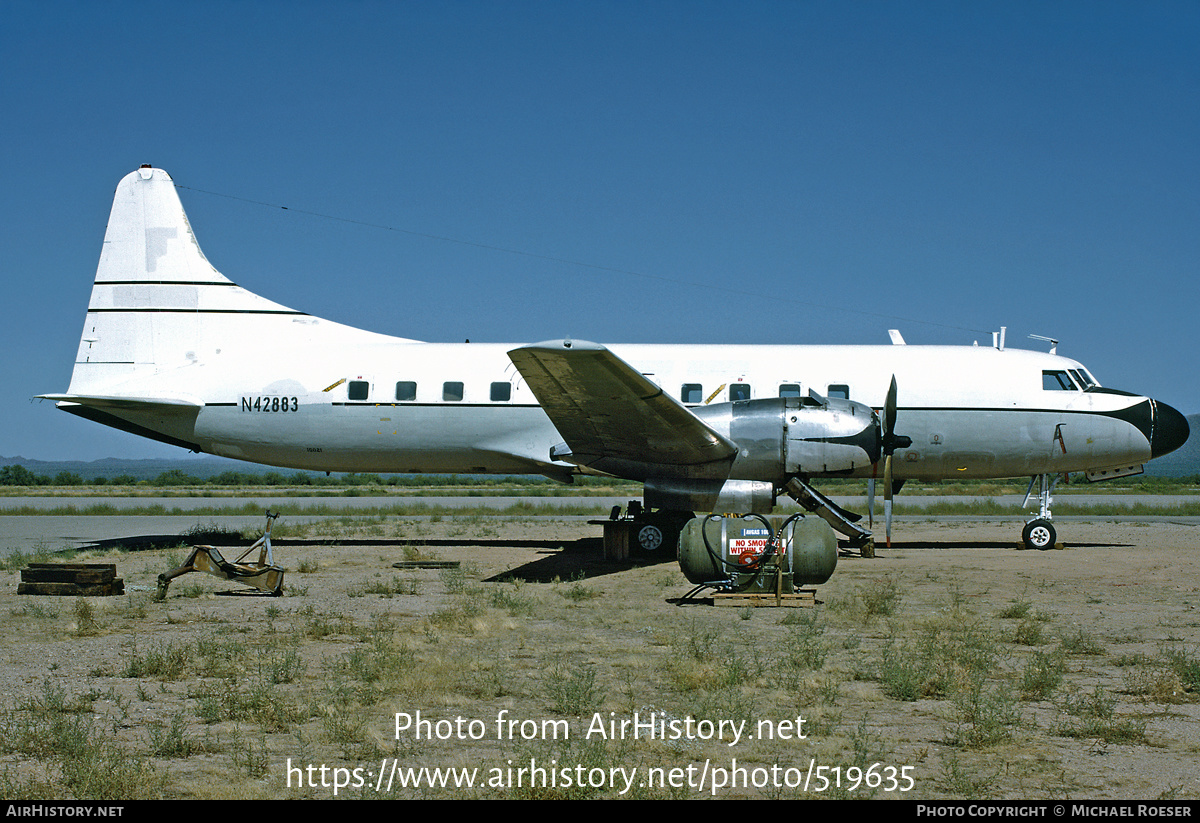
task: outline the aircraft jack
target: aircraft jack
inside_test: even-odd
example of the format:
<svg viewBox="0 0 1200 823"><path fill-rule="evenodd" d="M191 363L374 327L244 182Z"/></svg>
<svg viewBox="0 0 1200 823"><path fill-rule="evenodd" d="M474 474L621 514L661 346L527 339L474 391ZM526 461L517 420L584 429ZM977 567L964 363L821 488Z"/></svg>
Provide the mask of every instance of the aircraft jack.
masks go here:
<svg viewBox="0 0 1200 823"><path fill-rule="evenodd" d="M271 541L272 522L280 513L272 513L268 510L266 514L267 521L263 536L234 561L226 561L216 547L204 545L196 546L183 564L170 572L158 576L157 600L165 599L171 580L191 571L202 571L222 579L233 580L244 583L272 596L281 596L285 569L274 564ZM246 557L258 548L259 552L257 561L245 561Z"/></svg>

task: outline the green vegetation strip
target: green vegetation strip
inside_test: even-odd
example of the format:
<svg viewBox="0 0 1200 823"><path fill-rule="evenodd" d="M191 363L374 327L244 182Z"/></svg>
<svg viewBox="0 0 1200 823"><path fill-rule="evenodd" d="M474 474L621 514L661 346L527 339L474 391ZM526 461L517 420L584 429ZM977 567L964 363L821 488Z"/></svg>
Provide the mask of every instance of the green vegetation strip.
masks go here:
<svg viewBox="0 0 1200 823"><path fill-rule="evenodd" d="M1130 501L1128 498L1087 504L1069 502L1069 498L1057 497L1052 512L1057 516L1087 516L1098 517L1121 516L1136 516L1187 517L1200 516L1200 500L1182 499L1177 503L1151 504ZM922 515L963 516L1034 515L1036 508L1021 510L1019 506L990 499L976 500L956 500L949 498L928 505L908 506L894 502L894 511L899 516L918 517ZM877 513L882 513L882 505L876 505Z"/></svg>
<svg viewBox="0 0 1200 823"><path fill-rule="evenodd" d="M539 503L536 498L502 507L438 505L404 500L372 506L343 506L335 502L286 507L285 515L318 517L441 516L452 517L507 516L607 516L611 508L604 502L591 502L585 498L566 504ZM0 509L0 516L159 516L202 517L227 516L262 516L262 503L248 502L240 505L184 508L156 504L117 507L111 504L69 504L46 508L26 505ZM1055 503L1054 514L1061 516L1110 517L1117 516L1200 517L1200 500L1188 500L1166 504L1146 504L1117 499L1110 502L1075 504L1066 501ZM991 500L959 500L949 498L915 507L895 503L895 515L909 517L936 516L1015 516L1031 513L1012 504ZM883 508L877 504L876 515L881 514Z"/></svg>
<svg viewBox="0 0 1200 823"><path fill-rule="evenodd" d="M406 501L375 506L340 506L335 503L289 507L284 514L291 516L341 516L374 517L390 515L424 516L590 516L607 515L610 507L601 503L590 503L585 498L577 504L560 505L525 501L502 507L463 507L426 504ZM262 504L248 502L237 506L207 506L195 508L168 507L160 504L120 507L109 504L65 505L48 508L25 506L0 509L0 516L170 516L193 517L236 516L263 516Z"/></svg>
<svg viewBox="0 0 1200 823"><path fill-rule="evenodd" d="M61 494L101 487L108 494L138 496L150 494L158 496L234 496L259 493L258 489L272 488L272 494L315 496L376 496L421 494L437 488L441 494L479 495L506 494L519 489L523 495L563 496L629 493L630 489L640 489L640 483L608 477L578 475L569 486L539 475L447 475L355 473L325 473L265 471L227 471L200 477L176 468L154 474L102 474L93 469L86 475L64 470L52 475L38 474L19 464L0 466L0 495ZM1173 477L1143 475L1109 480L1098 486L1080 482L1077 474L1075 483L1060 485L1056 493L1193 494L1200 492L1200 475ZM910 481L905 487L905 495L991 495L1024 493L1027 480L1017 479ZM819 482L824 493L833 495L862 494L865 484L862 479L826 478Z"/></svg>

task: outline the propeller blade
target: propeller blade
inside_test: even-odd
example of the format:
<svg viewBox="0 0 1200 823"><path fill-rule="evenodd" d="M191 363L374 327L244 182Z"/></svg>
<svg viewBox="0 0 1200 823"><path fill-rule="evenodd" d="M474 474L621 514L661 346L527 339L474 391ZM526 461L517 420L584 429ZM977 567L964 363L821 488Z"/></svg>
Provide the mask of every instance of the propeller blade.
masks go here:
<svg viewBox="0 0 1200 823"><path fill-rule="evenodd" d="M885 457L884 466L884 509L886 542L887 548L891 547L892 504L893 492L892 467L892 456L890 453Z"/></svg>
<svg viewBox="0 0 1200 823"><path fill-rule="evenodd" d="M891 449L890 442L894 435L897 411L897 381L893 374L891 381L885 400L884 413L884 429L883 433L885 449Z"/></svg>
<svg viewBox="0 0 1200 823"><path fill-rule="evenodd" d="M897 413L897 396L898 392L897 381L893 374L888 390L883 411L882 451L884 456L884 476L885 490L884 510L887 547L891 548L892 500L904 481L895 481L893 474L893 456L897 448L907 448L912 445L911 437L895 434L895 428Z"/></svg>
<svg viewBox="0 0 1200 823"><path fill-rule="evenodd" d="M881 425L881 454L885 457L885 466L890 465L886 462L886 458L891 454L892 431L895 425L897 385L894 374L886 396ZM872 464L872 475L868 482L868 511L869 525L873 527L873 516L875 493L875 481L878 470L878 461ZM890 510L890 496L885 493L885 509Z"/></svg>

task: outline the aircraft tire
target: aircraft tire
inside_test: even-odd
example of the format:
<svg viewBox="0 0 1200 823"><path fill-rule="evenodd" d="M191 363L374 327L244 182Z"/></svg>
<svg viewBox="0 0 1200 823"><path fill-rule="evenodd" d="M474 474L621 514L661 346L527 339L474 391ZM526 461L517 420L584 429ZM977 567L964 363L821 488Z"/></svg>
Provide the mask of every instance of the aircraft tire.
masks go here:
<svg viewBox="0 0 1200 823"><path fill-rule="evenodd" d="M633 549L643 554L676 556L680 534L686 522L691 519L691 513L662 512L651 515L637 524L633 532Z"/></svg>
<svg viewBox="0 0 1200 823"><path fill-rule="evenodd" d="M1026 549L1044 551L1054 547L1056 540L1056 532L1049 520L1037 519L1026 524L1022 532L1022 539Z"/></svg>
<svg viewBox="0 0 1200 823"><path fill-rule="evenodd" d="M654 523L645 523L638 526L635 535L635 542L639 550L644 553L651 554L655 553L661 549L665 540L665 536L661 526Z"/></svg>

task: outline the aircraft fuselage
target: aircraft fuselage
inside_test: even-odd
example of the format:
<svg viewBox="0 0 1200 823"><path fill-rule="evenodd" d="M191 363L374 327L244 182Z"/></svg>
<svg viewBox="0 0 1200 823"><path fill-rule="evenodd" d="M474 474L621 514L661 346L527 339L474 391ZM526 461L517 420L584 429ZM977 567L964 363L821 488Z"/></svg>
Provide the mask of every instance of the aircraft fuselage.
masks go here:
<svg viewBox="0 0 1200 823"><path fill-rule="evenodd" d="M157 412L109 410L136 425L163 433L200 451L282 467L326 471L508 474L571 471L574 467L549 460L550 449L562 439L507 357L513 345L413 343L399 340L332 354L313 351L271 361L255 356L252 370L240 366L248 361L235 350L145 380L143 394L194 397L194 412L170 419ZM918 479L1003 477L1090 470L1145 462L1152 458L1152 400L1099 390L1045 388L1045 373L1081 373L1082 364L1064 357L1031 351L972 346L733 346L629 345L608 347L689 408L798 392L841 393L879 410L893 375L900 388L896 430L912 439L912 446L897 451L896 478ZM849 476L870 477L872 468L863 465Z"/></svg>

